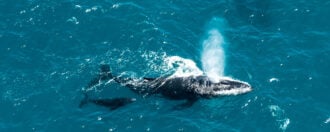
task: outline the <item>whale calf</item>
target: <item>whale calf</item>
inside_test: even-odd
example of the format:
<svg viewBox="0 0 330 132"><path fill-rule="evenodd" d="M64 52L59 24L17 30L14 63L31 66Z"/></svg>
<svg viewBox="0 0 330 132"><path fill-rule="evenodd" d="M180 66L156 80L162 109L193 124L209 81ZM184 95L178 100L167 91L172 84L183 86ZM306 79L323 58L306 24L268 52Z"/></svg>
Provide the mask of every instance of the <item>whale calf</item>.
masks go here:
<svg viewBox="0 0 330 132"><path fill-rule="evenodd" d="M93 103L97 105L106 107L110 109L110 110L114 110L121 107L136 101L136 99L134 98L125 98L127 97L115 98L99 99L90 99L87 94L88 93L84 93L84 98L79 105L79 108L81 108L88 103Z"/></svg>
<svg viewBox="0 0 330 132"><path fill-rule="evenodd" d="M186 102L177 106L179 108L183 108L192 106L198 99L203 98L209 99L215 97L223 95L232 95L243 94L248 92L252 90L252 87L248 83L230 78L226 77L219 78L218 82L213 82L209 77L201 75L199 76L175 77L169 76L171 77L146 78L148 77L140 78L134 78L116 77L111 74L109 65L104 64L100 66L100 71L99 75L90 82L87 87L91 87L103 81L112 79L123 86L127 87L134 92L140 94L144 97L157 94L161 95L165 98L173 100L186 100ZM122 102L121 105L117 106L116 108L123 106L132 102L130 98L118 98L117 101ZM104 100L100 100L96 101L92 101L94 104L101 105L108 107L112 107L113 103L104 103L103 104ZM111 101L108 102L116 101L116 99L112 99ZM86 94L85 98L88 96Z"/></svg>

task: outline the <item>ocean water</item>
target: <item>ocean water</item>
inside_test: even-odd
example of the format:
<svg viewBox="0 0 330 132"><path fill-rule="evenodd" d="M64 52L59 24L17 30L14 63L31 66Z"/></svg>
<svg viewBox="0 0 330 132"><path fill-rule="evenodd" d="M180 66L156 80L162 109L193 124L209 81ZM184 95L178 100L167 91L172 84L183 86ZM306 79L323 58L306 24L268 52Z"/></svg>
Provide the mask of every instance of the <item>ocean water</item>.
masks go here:
<svg viewBox="0 0 330 132"><path fill-rule="evenodd" d="M0 132L23 132L94 131L100 132L115 131L186 131L190 132L233 131L330 131L330 69L330 1L326 0L286 0L174 0L52 0L0 0ZM83 96L82 91L93 77L98 73L99 64L109 64L114 75L137 77L155 77L174 74L206 74L214 77L227 76L247 82L253 87L253 91L246 94L226 96L212 99L200 99L192 107L181 110L173 110L172 107L183 102L181 101L168 100L158 96L144 98L113 82L104 83L88 91L93 98L125 97L135 97L137 101L129 105L113 111L90 104L82 108L77 108Z"/></svg>

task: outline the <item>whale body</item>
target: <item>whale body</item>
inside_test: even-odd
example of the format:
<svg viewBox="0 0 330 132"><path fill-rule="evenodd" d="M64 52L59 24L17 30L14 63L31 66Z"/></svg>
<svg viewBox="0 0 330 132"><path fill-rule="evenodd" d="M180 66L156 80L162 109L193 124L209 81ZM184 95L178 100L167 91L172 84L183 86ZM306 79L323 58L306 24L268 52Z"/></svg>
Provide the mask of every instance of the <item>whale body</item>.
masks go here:
<svg viewBox="0 0 330 132"><path fill-rule="evenodd" d="M89 87L93 86L102 81L108 80L112 79L123 86L127 87L134 92L140 94L144 97L157 94L161 95L165 98L175 100L186 100L186 102L178 106L178 107L182 108L192 106L198 99L202 98L206 98L208 99L224 95L232 95L243 94L248 92L252 90L252 87L248 83L230 78L226 77L219 78L217 82L212 81L209 77L201 75L199 76L175 77L169 76L171 77L146 78L148 77L140 78L134 78L116 77L111 74L109 65L101 65L100 71L101 70L100 74L89 83L88 86ZM101 103L97 105L102 105Z"/></svg>

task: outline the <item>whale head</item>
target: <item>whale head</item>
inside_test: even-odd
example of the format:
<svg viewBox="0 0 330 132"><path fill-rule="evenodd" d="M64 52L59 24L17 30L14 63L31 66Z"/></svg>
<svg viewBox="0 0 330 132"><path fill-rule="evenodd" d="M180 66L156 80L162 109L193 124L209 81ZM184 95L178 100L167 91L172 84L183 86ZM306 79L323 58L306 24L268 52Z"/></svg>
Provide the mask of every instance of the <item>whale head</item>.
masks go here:
<svg viewBox="0 0 330 132"><path fill-rule="evenodd" d="M219 82L213 84L214 86L212 88L215 95L234 95L243 94L251 91L252 89L251 85L246 82L241 81L226 77L222 77Z"/></svg>
<svg viewBox="0 0 330 132"><path fill-rule="evenodd" d="M196 80L199 80L195 90L196 92L202 94L200 95L213 96L230 95L234 95L243 94L251 91L252 89L251 85L246 82L245 82L238 80L233 79L228 77L223 77L219 78L219 81L215 82L212 81L206 77L202 77Z"/></svg>

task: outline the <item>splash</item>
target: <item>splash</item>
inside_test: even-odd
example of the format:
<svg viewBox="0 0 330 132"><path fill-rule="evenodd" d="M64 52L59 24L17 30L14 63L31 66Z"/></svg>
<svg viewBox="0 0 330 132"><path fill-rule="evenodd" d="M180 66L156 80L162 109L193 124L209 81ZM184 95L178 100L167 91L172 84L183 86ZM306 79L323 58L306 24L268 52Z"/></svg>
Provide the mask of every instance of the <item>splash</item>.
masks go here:
<svg viewBox="0 0 330 132"><path fill-rule="evenodd" d="M208 77L214 82L218 82L221 77L225 75L224 74L225 55L223 47L225 43L223 36L220 31L219 28L223 27L224 23L224 20L219 18L213 18L210 23L209 26L212 28L208 28L211 30L208 30L206 38L202 43L203 48L202 55L202 62L203 70Z"/></svg>
<svg viewBox="0 0 330 132"><path fill-rule="evenodd" d="M147 73L149 74L154 73L158 73L155 75L160 75L168 77L179 77L198 76L203 75L203 72L199 69L194 61L190 59L183 58L179 56L169 56L164 52L160 52L146 51L148 52L143 52L142 57L146 60L146 64L148 68L146 72Z"/></svg>
<svg viewBox="0 0 330 132"><path fill-rule="evenodd" d="M169 77L181 77L196 76L203 75L203 73L197 66L195 62L189 59L185 59L178 56L172 56L165 58L165 62L168 68L169 69L173 69L174 71L174 73Z"/></svg>

